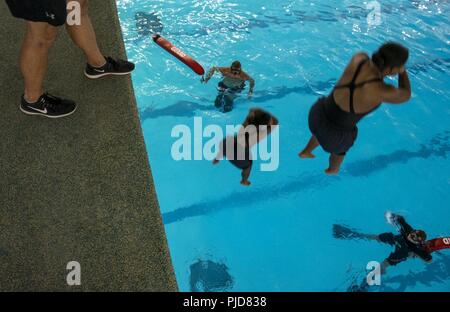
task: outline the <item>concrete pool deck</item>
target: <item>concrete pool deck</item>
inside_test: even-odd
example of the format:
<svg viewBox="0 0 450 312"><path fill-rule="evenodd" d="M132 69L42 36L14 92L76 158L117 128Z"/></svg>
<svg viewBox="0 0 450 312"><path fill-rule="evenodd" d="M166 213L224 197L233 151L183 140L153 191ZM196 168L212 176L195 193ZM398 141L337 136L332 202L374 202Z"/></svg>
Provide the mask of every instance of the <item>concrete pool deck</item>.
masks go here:
<svg viewBox="0 0 450 312"><path fill-rule="evenodd" d="M45 89L52 93L74 99L78 104L78 109L72 116L56 120L40 117L28 116L20 112L18 106L23 84L17 61L24 31L24 21L11 17L4 1L0 1L0 18L2 22L0 33L0 68L1 86L0 101L2 108L0 119L0 291L178 291L148 161L130 77L109 77L89 81L83 74L85 61L81 52L69 39L63 27L51 54ZM91 1L90 12L102 51L108 55L126 57L114 0ZM75 260L81 264L81 286L68 286L66 282L66 264Z"/></svg>

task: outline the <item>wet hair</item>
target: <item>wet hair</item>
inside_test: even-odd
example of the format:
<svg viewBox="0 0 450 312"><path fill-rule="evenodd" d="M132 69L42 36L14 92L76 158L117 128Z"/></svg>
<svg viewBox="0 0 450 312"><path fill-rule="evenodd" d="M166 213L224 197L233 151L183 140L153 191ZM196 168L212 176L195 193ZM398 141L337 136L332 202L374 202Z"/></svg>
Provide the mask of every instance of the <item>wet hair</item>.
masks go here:
<svg viewBox="0 0 450 312"><path fill-rule="evenodd" d="M383 71L388 68L400 67L404 65L407 61L409 56L409 50L405 47L400 44L393 42L387 42L380 47L372 56L372 60L379 70Z"/></svg>
<svg viewBox="0 0 450 312"><path fill-rule="evenodd" d="M241 63L239 61L235 61L231 64L231 68L241 69Z"/></svg>

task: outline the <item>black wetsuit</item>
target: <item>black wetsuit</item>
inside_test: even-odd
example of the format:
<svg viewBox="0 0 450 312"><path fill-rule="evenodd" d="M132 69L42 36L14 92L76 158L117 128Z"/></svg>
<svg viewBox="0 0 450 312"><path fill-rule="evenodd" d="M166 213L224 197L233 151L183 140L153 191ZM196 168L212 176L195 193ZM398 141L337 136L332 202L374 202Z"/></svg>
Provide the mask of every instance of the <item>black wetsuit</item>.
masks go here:
<svg viewBox="0 0 450 312"><path fill-rule="evenodd" d="M46 22L54 26L60 26L66 24L67 13L66 4L66 0L5 0L13 16L15 17L24 19L28 21L39 22Z"/></svg>
<svg viewBox="0 0 450 312"><path fill-rule="evenodd" d="M358 129L356 125L361 119L372 112L377 109L380 105L368 112L362 113L356 113L354 107L354 94L356 89L368 83L382 81L381 78L372 79L359 83L355 83L363 65L369 60L367 59L359 63L351 82L347 84L335 87L328 97L321 97L312 107L309 114L309 127L312 133L317 139L324 150L332 154L341 155L345 155L348 150L352 147L357 137ZM346 112L339 107L335 101L333 94L335 89L340 89L342 88L349 88L350 92L350 112Z"/></svg>
<svg viewBox="0 0 450 312"><path fill-rule="evenodd" d="M427 251L425 247L418 246L411 242L407 238L410 233L414 231L412 227L408 224L406 222L404 218L398 215L396 221L400 228L400 235L395 235L392 233L384 233L379 235L378 237L381 242L394 246L395 246L395 250L389 256L386 260L387 260L390 265L395 265L406 260L412 254L416 255L426 261L432 261L432 255Z"/></svg>

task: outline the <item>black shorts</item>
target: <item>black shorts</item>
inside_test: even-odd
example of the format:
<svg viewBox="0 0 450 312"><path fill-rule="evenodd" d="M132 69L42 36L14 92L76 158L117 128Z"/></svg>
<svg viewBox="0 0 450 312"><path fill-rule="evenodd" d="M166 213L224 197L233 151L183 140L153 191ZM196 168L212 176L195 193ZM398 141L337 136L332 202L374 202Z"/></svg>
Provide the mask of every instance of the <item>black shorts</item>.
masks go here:
<svg viewBox="0 0 450 312"><path fill-rule="evenodd" d="M234 148L233 146L234 155L232 159L228 159L232 165L233 164L236 167L240 169L245 170L251 168L253 162L251 156L251 152L248 146L248 140L246 135L246 141L247 145L245 148L240 146L237 142L237 138L235 137L233 138ZM227 140L231 139L229 138L225 138L222 143L223 148L222 152L224 153L222 154L225 158L227 155ZM241 154L244 153L244 158L237 156Z"/></svg>
<svg viewBox="0 0 450 312"><path fill-rule="evenodd" d="M352 147L357 137L358 133L357 127L351 130L341 129L337 127L331 122L328 119L325 113L325 106L327 101L331 101L329 97L321 97L311 108L309 113L308 120L310 131L317 139L324 150L329 153L342 156L346 154L348 150Z"/></svg>
<svg viewBox="0 0 450 312"><path fill-rule="evenodd" d="M223 81L220 81L218 84L218 89L221 90L225 91L226 90L233 93L238 93L242 92L245 88L246 86L244 81L240 86L230 88L223 83Z"/></svg>
<svg viewBox="0 0 450 312"><path fill-rule="evenodd" d="M11 12L14 17L24 19L28 21L37 22L45 22L51 25L56 26L60 26L65 24L67 16L66 0L6 0L6 4L7 3Z"/></svg>

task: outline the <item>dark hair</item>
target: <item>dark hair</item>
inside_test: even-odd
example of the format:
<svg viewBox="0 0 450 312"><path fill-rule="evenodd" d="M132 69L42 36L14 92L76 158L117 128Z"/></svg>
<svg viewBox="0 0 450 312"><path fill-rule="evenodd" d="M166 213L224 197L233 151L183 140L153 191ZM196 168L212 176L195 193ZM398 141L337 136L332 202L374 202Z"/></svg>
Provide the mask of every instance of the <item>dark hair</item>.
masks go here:
<svg viewBox="0 0 450 312"><path fill-rule="evenodd" d="M232 69L233 68L241 69L241 63L238 61L234 61L231 65Z"/></svg>
<svg viewBox="0 0 450 312"><path fill-rule="evenodd" d="M387 68L401 67L408 61L409 53L408 49L400 44L393 42L387 42L380 47L372 56L372 61L381 72Z"/></svg>
<svg viewBox="0 0 450 312"><path fill-rule="evenodd" d="M257 127L257 128L262 125L269 125L271 118L272 120L272 115L269 113L263 110L258 108L253 108L255 109L251 109L249 114L246 119L244 123L246 125L253 125Z"/></svg>

